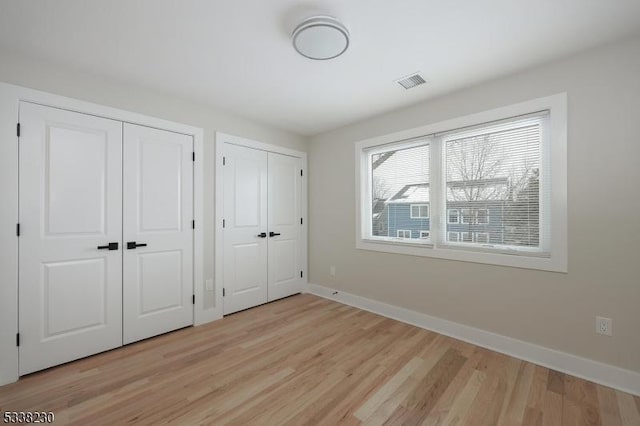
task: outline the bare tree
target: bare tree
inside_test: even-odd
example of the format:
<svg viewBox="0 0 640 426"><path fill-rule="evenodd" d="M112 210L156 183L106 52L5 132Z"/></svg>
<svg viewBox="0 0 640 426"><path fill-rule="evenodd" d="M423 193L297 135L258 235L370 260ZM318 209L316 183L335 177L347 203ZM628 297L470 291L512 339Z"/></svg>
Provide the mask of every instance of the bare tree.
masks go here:
<svg viewBox="0 0 640 426"><path fill-rule="evenodd" d="M446 149L449 168L447 172L447 178L449 190L449 198L456 201L478 201L496 199L504 192L504 185L496 179L504 167L504 159L503 150L488 134L470 138L449 142Z"/></svg>
<svg viewBox="0 0 640 426"><path fill-rule="evenodd" d="M470 224L476 223L474 211L482 204L486 203L483 209L489 207L489 203L501 202L502 216L503 242L507 244L536 246L539 242L539 171L529 158L514 158L497 139L490 134L448 142L446 147L447 163L447 201L460 202L467 214L472 216L464 221Z"/></svg>
<svg viewBox="0 0 640 426"><path fill-rule="evenodd" d="M373 176L372 181L372 199L375 203L375 200L385 200L391 196L391 190L392 190L391 186L387 183L385 179L379 176Z"/></svg>

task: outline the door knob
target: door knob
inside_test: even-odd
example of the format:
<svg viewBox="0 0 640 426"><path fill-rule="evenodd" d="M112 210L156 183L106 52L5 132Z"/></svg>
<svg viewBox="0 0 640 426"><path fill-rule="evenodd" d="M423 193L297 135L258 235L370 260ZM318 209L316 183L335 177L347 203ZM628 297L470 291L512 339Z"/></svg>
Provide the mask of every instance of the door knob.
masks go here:
<svg viewBox="0 0 640 426"><path fill-rule="evenodd" d="M106 245L102 246L97 246L97 249L117 250L118 250L119 243L117 242L111 242Z"/></svg>
<svg viewBox="0 0 640 426"><path fill-rule="evenodd" d="M131 242L127 242L127 249L134 249L138 247L145 247L148 245L145 243L137 243L134 241L129 241Z"/></svg>
<svg viewBox="0 0 640 426"><path fill-rule="evenodd" d="M269 236L272 237L282 235L279 233L273 232L269 232Z"/></svg>
<svg viewBox="0 0 640 426"><path fill-rule="evenodd" d="M266 238L267 236L268 235L264 232L263 232L259 234L258 233L257 237L262 238Z"/></svg>

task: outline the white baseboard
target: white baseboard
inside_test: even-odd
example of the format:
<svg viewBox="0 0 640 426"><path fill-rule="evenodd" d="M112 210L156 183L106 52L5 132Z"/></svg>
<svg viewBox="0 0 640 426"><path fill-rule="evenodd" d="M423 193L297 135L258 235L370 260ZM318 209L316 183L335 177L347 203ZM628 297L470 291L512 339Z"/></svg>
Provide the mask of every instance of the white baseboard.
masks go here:
<svg viewBox="0 0 640 426"><path fill-rule="evenodd" d="M438 318L356 295L314 284L308 284L306 292L368 311L460 340L558 371L636 395L640 395L640 373L595 361L509 337L490 332L473 327Z"/></svg>

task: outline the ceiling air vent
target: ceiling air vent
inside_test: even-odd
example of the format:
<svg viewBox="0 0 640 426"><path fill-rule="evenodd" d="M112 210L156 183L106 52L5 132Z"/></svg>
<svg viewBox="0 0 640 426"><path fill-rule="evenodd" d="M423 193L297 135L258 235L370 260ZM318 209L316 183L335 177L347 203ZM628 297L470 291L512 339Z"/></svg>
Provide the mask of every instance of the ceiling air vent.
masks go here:
<svg viewBox="0 0 640 426"><path fill-rule="evenodd" d="M426 83L426 81L419 73L415 73L408 76L396 80L397 83L407 90Z"/></svg>

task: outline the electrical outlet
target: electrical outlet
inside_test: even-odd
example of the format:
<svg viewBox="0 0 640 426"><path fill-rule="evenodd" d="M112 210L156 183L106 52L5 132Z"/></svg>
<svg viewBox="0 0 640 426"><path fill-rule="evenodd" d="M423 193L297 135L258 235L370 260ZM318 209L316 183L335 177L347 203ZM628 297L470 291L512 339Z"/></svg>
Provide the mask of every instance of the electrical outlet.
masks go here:
<svg viewBox="0 0 640 426"><path fill-rule="evenodd" d="M596 316L596 333L609 336L612 336L612 319L603 317Z"/></svg>
<svg viewBox="0 0 640 426"><path fill-rule="evenodd" d="M335 276L336 274L336 270L335 266L331 265L333 266L330 266L330 276Z"/></svg>

